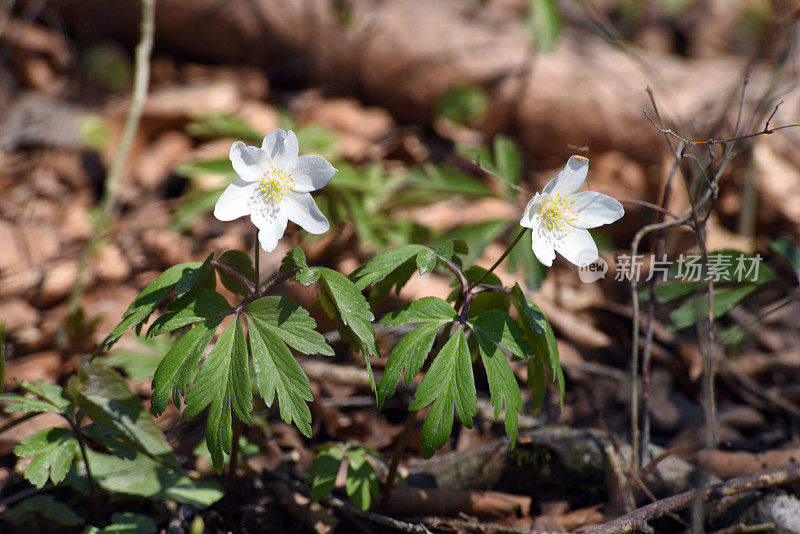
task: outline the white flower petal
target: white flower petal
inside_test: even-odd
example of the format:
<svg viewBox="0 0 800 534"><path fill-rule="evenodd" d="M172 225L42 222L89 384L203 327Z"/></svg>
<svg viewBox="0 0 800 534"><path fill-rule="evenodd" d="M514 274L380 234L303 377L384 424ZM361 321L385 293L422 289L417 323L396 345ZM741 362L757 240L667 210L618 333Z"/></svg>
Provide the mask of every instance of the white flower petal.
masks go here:
<svg viewBox="0 0 800 534"><path fill-rule="evenodd" d="M565 194L570 195L576 193L581 187L587 176L589 163L587 159L581 156L571 156L563 170L552 180L546 185L542 192L543 195L552 194Z"/></svg>
<svg viewBox="0 0 800 534"><path fill-rule="evenodd" d="M261 246L265 251L270 252L276 248L278 242L284 234L287 224L287 218L280 206L271 206L265 204L258 209L254 209L251 213L251 220L255 226L259 229L258 238Z"/></svg>
<svg viewBox="0 0 800 534"><path fill-rule="evenodd" d="M288 198L284 203L283 209L288 219L302 227L305 230L313 234L320 234L329 230L329 222L319 209L312 197L309 193L291 193Z"/></svg>
<svg viewBox="0 0 800 534"><path fill-rule="evenodd" d="M536 193L527 204L525 208L521 217L520 224L522 227L529 228L534 228L533 218L535 214L532 211L538 200L541 194Z"/></svg>
<svg viewBox="0 0 800 534"><path fill-rule="evenodd" d="M291 172L294 183L293 191L304 193L317 190L326 186L334 175L338 172L329 162L320 156L312 155L304 155L288 164L286 170Z"/></svg>
<svg viewBox="0 0 800 534"><path fill-rule="evenodd" d="M569 261L579 267L587 266L597 260L598 256L598 250L596 245L588 230L580 228L570 228L555 244L556 251Z"/></svg>
<svg viewBox="0 0 800 534"><path fill-rule="evenodd" d="M260 180L266 171L267 159L266 155L262 150L257 147L247 146L241 141L237 141L232 144L229 155L231 161L234 169L241 179L250 182Z"/></svg>
<svg viewBox="0 0 800 534"><path fill-rule="evenodd" d="M552 266L553 261L555 258L555 249L549 232L544 227L535 225L532 232L532 250L539 262L548 267Z"/></svg>
<svg viewBox="0 0 800 534"><path fill-rule="evenodd" d="M214 216L221 221L230 221L249 214L251 210L250 204L255 188L257 184L239 178L229 185L218 199L214 209Z"/></svg>
<svg viewBox="0 0 800 534"><path fill-rule="evenodd" d="M290 130L287 132L281 129L276 129L269 133L264 139L262 143L262 149L266 154L271 164L279 168L284 169L291 163L298 158L299 150L299 144L296 136L294 132Z"/></svg>
<svg viewBox="0 0 800 534"><path fill-rule="evenodd" d="M593 228L616 221L624 215L624 209L620 202L609 196L597 192L589 191L584 191L571 196L571 200L575 201L573 208L577 213L578 219L573 225L578 228Z"/></svg>

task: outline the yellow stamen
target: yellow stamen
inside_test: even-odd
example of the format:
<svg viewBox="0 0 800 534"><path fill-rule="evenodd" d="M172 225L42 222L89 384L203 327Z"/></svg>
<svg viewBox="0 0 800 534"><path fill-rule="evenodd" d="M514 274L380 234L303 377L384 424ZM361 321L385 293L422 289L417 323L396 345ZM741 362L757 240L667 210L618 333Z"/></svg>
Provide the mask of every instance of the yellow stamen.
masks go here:
<svg viewBox="0 0 800 534"><path fill-rule="evenodd" d="M573 207L575 201L570 199L568 195L560 194L550 196L544 205L541 210L541 220L543 225L550 230L570 231L573 223L577 221L577 214Z"/></svg>
<svg viewBox="0 0 800 534"><path fill-rule="evenodd" d="M288 198L289 192L295 184L291 173L271 165L264 174L264 176L260 181L259 187L265 200L271 203L280 203Z"/></svg>

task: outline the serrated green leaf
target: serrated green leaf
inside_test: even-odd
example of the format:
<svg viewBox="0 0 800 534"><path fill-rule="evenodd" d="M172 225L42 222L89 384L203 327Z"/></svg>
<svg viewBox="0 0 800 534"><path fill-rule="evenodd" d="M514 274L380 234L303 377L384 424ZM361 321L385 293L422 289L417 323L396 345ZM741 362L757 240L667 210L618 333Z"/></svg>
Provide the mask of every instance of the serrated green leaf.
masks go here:
<svg viewBox="0 0 800 534"><path fill-rule="evenodd" d="M164 412L171 394L175 406L180 410L181 400L185 394L191 372L196 368L206 347L210 342L222 319L202 322L197 324L178 341L166 354L156 370L152 383L153 393L151 401L151 408L154 414L159 415Z"/></svg>
<svg viewBox="0 0 800 534"><path fill-rule="evenodd" d="M4 410L7 413L62 413L61 409L49 402L43 400L14 395L0 395L0 402L5 403L13 403L6 406Z"/></svg>
<svg viewBox="0 0 800 534"><path fill-rule="evenodd" d="M385 326L396 326L404 324L423 323L434 323L443 324L456 319L459 315L450 304L437 297L428 296L405 304L395 311L389 313L382 318L379 323Z"/></svg>
<svg viewBox="0 0 800 534"><path fill-rule="evenodd" d="M257 300L247 305L245 311L248 316L272 332L284 342L296 350L305 354L315 354L334 355L333 349L328 345L324 336L316 331L316 322L310 316L307 311L298 304L284 297L268 296Z"/></svg>
<svg viewBox="0 0 800 534"><path fill-rule="evenodd" d="M482 336L478 336L481 356L486 371L495 418L499 417L501 411L505 405L505 431L513 449L516 443L518 428L518 414L522 413L523 406L521 393L513 372L505 356L490 343L481 343Z"/></svg>
<svg viewBox="0 0 800 534"><path fill-rule="evenodd" d="M370 508L372 497L377 495L379 488L377 475L373 467L367 460L365 450L361 448L347 450L348 466L346 482L346 492L351 501L357 506L363 510L367 510Z"/></svg>
<svg viewBox="0 0 800 534"><path fill-rule="evenodd" d="M76 397L79 406L95 423L119 430L144 452L170 463L174 463L171 447L149 413L145 409L139 397L131 391L126 381L114 370L98 359L92 360L87 358L80 361L76 375L71 378L68 386L69 392Z"/></svg>
<svg viewBox="0 0 800 534"><path fill-rule="evenodd" d="M542 408L547 387L546 366L542 358L535 356L527 361L527 370L528 374L526 387L531 391L531 401L533 412L538 413Z"/></svg>
<svg viewBox="0 0 800 534"><path fill-rule="evenodd" d="M35 495L22 501L14 507L14 511L21 514L23 513L40 516L65 526L76 526L84 523L83 519L74 512L70 507L63 503L58 501L51 495Z"/></svg>
<svg viewBox="0 0 800 534"><path fill-rule="evenodd" d="M192 277L203 264L199 262L192 262L175 265L167 269L145 288L136 298L126 311L121 322L99 346L108 348L115 342L128 330L141 324L155 309L158 305L175 287L178 282L185 276Z"/></svg>
<svg viewBox="0 0 800 534"><path fill-rule="evenodd" d="M410 384L411 380L419 373L433 346L437 332L441 328L441 323L426 323L409 332L393 349L389 357L378 387L378 408L381 409L385 400L394 394L401 372L404 374L406 385Z"/></svg>
<svg viewBox="0 0 800 534"><path fill-rule="evenodd" d="M94 479L102 489L112 494L125 494L143 497L156 501L170 499L202 509L216 502L222 497L223 493L218 484L210 480L192 480L181 471L172 469L157 461L141 453L131 460L87 449L87 454ZM82 463L70 473L68 480L71 485L83 493L88 494L88 486L85 473L85 468Z"/></svg>
<svg viewBox="0 0 800 534"><path fill-rule="evenodd" d="M255 283L255 273L252 259L248 254L240 250L229 250L221 254L218 261L232 268L252 283ZM217 272L223 286L232 292L241 296L247 296L250 291L241 281L224 269L218 268Z"/></svg>
<svg viewBox="0 0 800 534"><path fill-rule="evenodd" d="M475 318L471 325L481 348L487 355L494 355L497 345L505 349L518 358L523 359L533 355L534 350L530 343L525 339L525 334L521 327L504 311L494 309L485 311Z"/></svg>
<svg viewBox="0 0 800 534"><path fill-rule="evenodd" d="M311 414L307 403L313 400L309 380L283 341L264 323L247 315L249 334L258 389L267 406L271 406L277 392L280 416L288 424L294 423L304 435L311 437Z"/></svg>
<svg viewBox="0 0 800 534"><path fill-rule="evenodd" d="M456 410L464 425L470 428L477 409L477 397L467 341L464 335L464 326L459 326L439 353L417 389L409 410L419 410L433 402L422 429L421 438L423 457L430 458L434 452L445 444L451 433Z"/></svg>
<svg viewBox="0 0 800 534"><path fill-rule="evenodd" d="M425 251L430 249L426 246L409 244L397 247L387 250L377 255L356 270L352 275L357 278L357 287L361 290L384 279L410 259Z"/></svg>
<svg viewBox="0 0 800 534"><path fill-rule="evenodd" d="M673 323L671 327L675 329L684 328L707 318L708 314L708 294L703 294L690 299L674 310L670 314ZM720 317L749 295L755 291L759 286L755 284L746 284L730 289L718 289L714 291L712 314L714 318Z"/></svg>
<svg viewBox="0 0 800 534"><path fill-rule="evenodd" d="M147 337L157 336L177 329L190 324L206 321L220 321L234 311L225 298L217 292L204 289L196 289L175 300L168 308L168 312L154 321L148 330Z"/></svg>
<svg viewBox="0 0 800 534"><path fill-rule="evenodd" d="M428 249L423 251L418 254L416 260L416 264L420 274L425 274L432 271L435 267L437 262L437 255L432 249Z"/></svg>
<svg viewBox="0 0 800 534"><path fill-rule="evenodd" d="M34 457L25 469L24 478L40 489L46 484L48 477L55 485L63 481L77 453L77 441L74 435L70 430L62 428L50 428L38 432L28 437L15 447L14 452L20 458Z"/></svg>
<svg viewBox="0 0 800 534"><path fill-rule="evenodd" d="M180 297L186 293L202 281L208 275L210 267L210 263L213 258L213 253L211 253L199 267L186 270L176 284L174 290L176 297Z"/></svg>
<svg viewBox="0 0 800 534"><path fill-rule="evenodd" d="M324 448L316 455L309 469L307 481L311 484L311 499L317 501L325 498L333 491L338 473L344 456L344 448L337 444L336 445Z"/></svg>
<svg viewBox="0 0 800 534"><path fill-rule="evenodd" d="M436 256L441 260L446 262L452 260L455 249L455 241L446 241L437 247L435 251Z"/></svg>
<svg viewBox="0 0 800 534"><path fill-rule="evenodd" d="M561 402L563 403L565 388L563 372L559 362L558 350L553 330L541 309L532 302L527 299L517 283L509 292L519 315L519 323L525 333L526 338L534 348L535 355L543 361L550 379L556 382L559 390Z"/></svg>
<svg viewBox="0 0 800 534"><path fill-rule="evenodd" d="M237 316L223 333L201 367L195 380L186 397L185 417L192 417L198 414L211 403L206 426L206 439L215 467L221 471L223 464L223 452L230 455L231 449L232 421L232 409L244 424L251 424L250 413L252 409L252 393L250 383L248 355L244 333Z"/></svg>
<svg viewBox="0 0 800 534"><path fill-rule="evenodd" d="M378 354L372 323L374 317L366 300L357 287L347 277L331 269L320 267L320 302L328 315L336 321L343 339L347 340L350 344L364 355L372 389L376 390L370 361L370 357Z"/></svg>
<svg viewBox="0 0 800 534"><path fill-rule="evenodd" d="M128 512L115 512L111 518L111 524L101 529L93 526L86 529L85 534L155 534L158 530L157 526L154 520L148 516L136 513Z"/></svg>

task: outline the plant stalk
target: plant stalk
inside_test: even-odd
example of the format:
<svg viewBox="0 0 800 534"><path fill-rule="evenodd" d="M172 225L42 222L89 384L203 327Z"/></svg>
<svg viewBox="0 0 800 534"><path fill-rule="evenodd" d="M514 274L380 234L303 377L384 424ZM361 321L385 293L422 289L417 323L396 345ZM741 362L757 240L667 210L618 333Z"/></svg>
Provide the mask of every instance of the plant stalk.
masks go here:
<svg viewBox="0 0 800 534"><path fill-rule="evenodd" d="M232 438L231 451L225 487L225 496L224 516L225 522L229 530L233 530L232 519L232 509L235 496L236 473L238 467L239 443L241 432L241 423L235 415L232 421Z"/></svg>
<svg viewBox="0 0 800 534"><path fill-rule="evenodd" d="M469 290L477 286L490 274L495 270L510 253L520 240L527 230L528 229L523 227L514 239L499 258L496 261L484 274L471 284Z"/></svg>
<svg viewBox="0 0 800 534"><path fill-rule="evenodd" d="M78 424L70 420L70 424L76 436L83 461L85 466L89 491L90 506L92 522L96 522L100 517L98 499L97 495L98 495L96 483L91 471L90 465L88 459L85 442L80 428Z"/></svg>
<svg viewBox="0 0 800 534"><path fill-rule="evenodd" d="M400 462L407 445L416 420L417 410L410 410L407 417L405 424L397 445L394 450L386 481L382 491L379 506L379 510L385 510L387 509Z"/></svg>

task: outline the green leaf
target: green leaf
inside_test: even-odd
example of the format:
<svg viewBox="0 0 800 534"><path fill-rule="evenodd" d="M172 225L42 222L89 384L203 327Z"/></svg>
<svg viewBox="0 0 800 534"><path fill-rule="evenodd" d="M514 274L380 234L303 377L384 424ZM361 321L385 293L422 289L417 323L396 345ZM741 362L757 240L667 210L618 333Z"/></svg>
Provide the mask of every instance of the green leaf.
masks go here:
<svg viewBox="0 0 800 534"><path fill-rule="evenodd" d="M133 336L133 340L137 346L129 349L115 349L109 352L103 359L105 363L120 370L123 374L135 382L150 381L164 356L172 348L173 340L168 337L154 338L147 338L140 336Z"/></svg>
<svg viewBox="0 0 800 534"><path fill-rule="evenodd" d="M200 175L217 175L235 179L237 175L228 156L223 158L205 159L197 159L177 164L173 170L175 174L188 178L191 178ZM222 188L218 191L221 195Z"/></svg>
<svg viewBox="0 0 800 534"><path fill-rule="evenodd" d="M212 211L225 188L196 191L183 196L177 208L173 211L170 229L175 232L180 233L184 232L190 228L196 221ZM226 162L232 173L234 172L230 165L230 161L226 159Z"/></svg>
<svg viewBox="0 0 800 534"><path fill-rule="evenodd" d="M485 198L498 196L493 190L481 181L454 167L429 163L418 169L409 169L408 179L413 187L406 188L398 192L395 205L429 204L441 198L447 198L456 195L471 198Z"/></svg>
<svg viewBox="0 0 800 534"><path fill-rule="evenodd" d="M14 452L20 458L34 457L25 469L24 478L40 489L46 484L48 478L55 484L63 481L77 453L77 441L74 435L70 430L62 428L50 428L38 432L28 437L15 447Z"/></svg>
<svg viewBox="0 0 800 534"><path fill-rule="evenodd" d="M64 526L76 526L84 523L83 519L74 512L70 507L63 503L55 500L54 496L42 494L44 495L35 495L24 500L14 507L14 511L21 514L37 515L53 521Z"/></svg>
<svg viewBox="0 0 800 534"><path fill-rule="evenodd" d="M427 246L409 244L393 248L380 253L357 269L352 276L358 279L357 286L360 291L386 278L405 263L419 254L430 250Z"/></svg>
<svg viewBox="0 0 800 534"><path fill-rule="evenodd" d="M502 347L518 358L523 359L531 356L534 351L532 346L525 338L525 334L521 327L506 313L500 310L487 310L478 316L471 325L482 350L488 354L493 355L496 351L495 345Z"/></svg>
<svg viewBox="0 0 800 534"><path fill-rule="evenodd" d="M509 226L509 221L506 219L490 220L468 225L462 226L448 233L438 240L439 243L451 240L461 240L467 245L469 253L464 254L464 262L469 264L475 262L482 254L485 248L499 237Z"/></svg>
<svg viewBox="0 0 800 534"><path fill-rule="evenodd" d="M143 451L164 461L174 463L171 447L149 413L145 409L137 394L132 392L124 379L114 370L98 359L92 360L86 358L80 361L76 375L70 379L68 389L78 400L79 406L95 423L119 430Z"/></svg>
<svg viewBox="0 0 800 534"><path fill-rule="evenodd" d="M481 356L486 371L495 418L499 416L505 405L505 429L507 437L512 443L512 449L516 443L518 428L518 414L522 413L523 405L521 393L513 372L505 356L491 343L481 342L482 336L478 336Z"/></svg>
<svg viewBox="0 0 800 534"><path fill-rule="evenodd" d="M223 493L218 484L210 480L192 480L181 471L172 469L157 461L141 453L131 459L121 458L87 449L87 454L94 479L103 490L113 494L124 494L138 496L157 501L169 499L201 509L205 508L216 502L222 497ZM88 494L88 486L83 463L69 474L69 483L84 494Z"/></svg>
<svg viewBox="0 0 800 534"><path fill-rule="evenodd" d="M210 342L222 319L215 319L196 324L194 328L185 334L166 354L156 370L152 383L153 393L151 401L151 408L154 414L159 415L166 409L167 403L171 394L175 407L180 409L182 399L185 394L191 372L197 367L206 347Z"/></svg>
<svg viewBox="0 0 800 534"><path fill-rule="evenodd" d="M458 316L458 314L449 303L437 297L428 296L405 304L395 311L390 312L380 320L380 324L387 326L396 326L404 324L423 323L433 322L441 325L447 322L455 320Z"/></svg>
<svg viewBox="0 0 800 534"><path fill-rule="evenodd" d="M437 102L437 114L457 123L472 126L477 125L483 118L486 112L488 104L488 95L485 89L477 85L469 84L451 85L439 98Z"/></svg>
<svg viewBox="0 0 800 534"><path fill-rule="evenodd" d="M800 249L788 239L779 239L770 242L769 247L774 251L784 258L796 273L799 283L800 281Z"/></svg>
<svg viewBox="0 0 800 534"><path fill-rule="evenodd" d="M315 354L334 355L333 349L328 345L324 336L316 331L316 322L310 316L307 311L298 304L284 297L272 296L267 296L248 304L245 311L249 318L257 322L264 328L269 330L284 342L296 350L305 354Z"/></svg>
<svg viewBox="0 0 800 534"><path fill-rule="evenodd" d="M316 455L309 469L307 480L311 485L311 493L310 495L312 500L319 501L330 495L334 488L336 480L344 454L344 448L339 444L332 445L323 447Z"/></svg>
<svg viewBox="0 0 800 534"><path fill-rule="evenodd" d="M538 413L542 408L547 387L546 366L540 356L535 356L527 360L527 369L528 373L526 386L531 392L531 401L534 414Z"/></svg>
<svg viewBox="0 0 800 534"><path fill-rule="evenodd" d="M708 317L708 294L703 294L690 299L669 314L673 322L670 328L679 329L692 325ZM746 297L756 290L759 286L755 284L746 284L730 289L719 289L714 291L713 306L712 312L713 318L719 317L728 311Z"/></svg>
<svg viewBox="0 0 800 534"><path fill-rule="evenodd" d="M437 332L441 328L441 323L435 322L433 323L426 323L412 330L394 347L389 357L378 387L377 394L378 409L381 409L385 400L394 394L401 372L403 372L406 385L410 384L411 380L419 373L433 346Z"/></svg>
<svg viewBox="0 0 800 534"><path fill-rule="evenodd" d="M557 383L562 404L565 390L563 371L559 362L558 350L553 330L541 309L532 302L527 299L517 283L509 292L519 315L519 323L523 330L527 339L533 347L536 357L541 359L551 379Z"/></svg>
<svg viewBox="0 0 800 534"><path fill-rule="evenodd" d="M216 138L230 138L243 140L247 143L261 145L263 134L257 131L243 118L233 113L221 112L210 112L200 116L186 126L186 130L188 134L195 137Z"/></svg>
<svg viewBox="0 0 800 534"><path fill-rule="evenodd" d="M93 526L86 529L85 534L155 534L158 530L157 526L154 520L148 516L131 512L115 512L111 518L111 524L101 529Z"/></svg>
<svg viewBox="0 0 800 534"><path fill-rule="evenodd" d="M139 325L146 320L159 304L176 286L184 276L195 279L197 271L203 264L199 262L192 262L175 265L167 269L145 288L136 298L126 311L121 322L101 344L100 348L108 348L122 336L129 329Z"/></svg>
<svg viewBox="0 0 800 534"><path fill-rule="evenodd" d="M416 264L421 275L433 271L436 265L437 261L437 255L432 249L427 249L417 255Z"/></svg>
<svg viewBox="0 0 800 534"><path fill-rule="evenodd" d="M378 354L372 323L374 317L365 298L357 287L347 277L331 269L319 267L320 303L328 315L335 320L343 339L347 340L354 348L361 351L365 358L373 391L376 390L370 362L370 357Z"/></svg>
<svg viewBox="0 0 800 534"><path fill-rule="evenodd" d="M263 323L247 315L254 370L259 391L267 406L271 406L277 393L281 418L288 424L294 423L304 435L311 437L311 414L307 403L313 400L309 380L281 338Z"/></svg>
<svg viewBox="0 0 800 534"><path fill-rule="evenodd" d="M209 273L210 267L210 263L213 258L213 253L211 253L199 267L187 269L175 285L174 290L176 297L180 297L186 293L205 279Z"/></svg>
<svg viewBox="0 0 800 534"><path fill-rule="evenodd" d="M357 506L363 510L367 510L370 508L372 497L377 495L379 488L377 475L374 468L367 460L367 452L362 448L347 450L348 466L346 482L346 492L351 501Z"/></svg>
<svg viewBox="0 0 800 534"><path fill-rule="evenodd" d="M551 52L555 47L562 30L562 22L560 10L555 0L530 0L527 19L528 30L536 46L537 50L543 53Z"/></svg>
<svg viewBox="0 0 800 534"><path fill-rule="evenodd" d="M169 313L166 313L153 322L147 333L147 337L157 336L177 329L190 324L205 321L214 321L218 322L227 315L231 314L233 309L222 295L216 292L205 289L196 289L173 301L168 308Z"/></svg>
<svg viewBox="0 0 800 534"><path fill-rule="evenodd" d="M200 413L206 406L211 405L206 426L206 440L215 467L221 471L223 464L223 453L231 454L232 418L231 409L235 412L239 419L246 424L251 424L252 396L250 381L248 356L245 337L238 318L235 318L223 333L201 367L195 380L186 397L187 406L184 412L184 417L192 417Z"/></svg>
<svg viewBox="0 0 800 534"><path fill-rule="evenodd" d="M250 255L240 250L228 250L219 257L219 262L229 266L240 274L252 283L255 283L255 273L253 263ZM237 278L223 269L219 268L217 270L220 280L225 287L232 292L241 296L247 296L249 292L248 288Z"/></svg>
<svg viewBox="0 0 800 534"><path fill-rule="evenodd" d="M467 340L464 335L464 326L459 326L439 353L416 391L414 400L408 410L419 410L433 402L422 429L421 438L423 457L428 458L444 445L449 437L453 426L454 410L456 410L464 425L470 428L477 409L477 397Z"/></svg>

